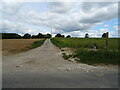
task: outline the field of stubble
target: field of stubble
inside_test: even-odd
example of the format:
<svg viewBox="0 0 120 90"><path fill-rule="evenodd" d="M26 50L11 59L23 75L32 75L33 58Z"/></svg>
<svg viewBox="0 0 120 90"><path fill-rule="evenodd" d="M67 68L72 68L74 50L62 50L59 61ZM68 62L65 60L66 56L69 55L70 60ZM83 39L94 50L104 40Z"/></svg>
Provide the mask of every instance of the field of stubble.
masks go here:
<svg viewBox="0 0 120 90"><path fill-rule="evenodd" d="M21 52L29 50L31 48L29 48L33 42L43 40L41 39L2 39L2 54L5 55L9 55Z"/></svg>

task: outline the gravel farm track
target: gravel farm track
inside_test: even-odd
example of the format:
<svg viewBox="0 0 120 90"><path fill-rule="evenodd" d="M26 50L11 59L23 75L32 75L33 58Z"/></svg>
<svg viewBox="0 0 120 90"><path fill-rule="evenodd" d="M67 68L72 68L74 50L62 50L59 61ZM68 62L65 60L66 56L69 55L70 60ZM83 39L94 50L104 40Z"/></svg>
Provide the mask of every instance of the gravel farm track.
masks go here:
<svg viewBox="0 0 120 90"><path fill-rule="evenodd" d="M28 51L19 53L12 55L5 56L4 54L2 57L2 64L3 82L2 87L5 88L117 88L118 86L118 71L117 66L93 66L80 63L72 62L68 61L63 59L60 49L51 43L50 39L47 39L42 46Z"/></svg>

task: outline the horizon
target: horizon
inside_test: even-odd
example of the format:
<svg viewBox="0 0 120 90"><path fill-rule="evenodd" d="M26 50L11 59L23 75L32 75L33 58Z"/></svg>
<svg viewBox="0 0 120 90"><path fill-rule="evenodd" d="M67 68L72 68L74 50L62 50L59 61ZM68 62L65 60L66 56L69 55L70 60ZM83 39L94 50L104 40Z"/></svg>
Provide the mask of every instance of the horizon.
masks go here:
<svg viewBox="0 0 120 90"><path fill-rule="evenodd" d="M21 34L18 33L0 33L0 37L2 37L2 35L1 34L17 34L20 35L22 38L25 34L28 34L31 35L31 37L34 36L34 35L37 36L40 32L38 34L29 34L29 33L26 33L21 35ZM88 38L104 38L102 37L103 34L102 34L101 37L92 37L90 36ZM79 37L73 37L71 36L71 38L85 38L85 34L84 37L79 36ZM66 38L68 35L61 34L61 35L64 35L64 37L63 38ZM46 33L46 34L41 33L42 35L47 35L47 34L50 34L51 35L50 33ZM120 37L110 37L108 36L109 38L120 38ZM57 34L55 34L55 36L52 36L52 38L55 38L55 37ZM58 37L58 38L61 38L61 37ZM58 34L60 34L59 32ZM89 33L87 33L89 35ZM109 32L108 32L109 33ZM44 37L43 37L44 38ZM0 38L1 39L1 38Z"/></svg>

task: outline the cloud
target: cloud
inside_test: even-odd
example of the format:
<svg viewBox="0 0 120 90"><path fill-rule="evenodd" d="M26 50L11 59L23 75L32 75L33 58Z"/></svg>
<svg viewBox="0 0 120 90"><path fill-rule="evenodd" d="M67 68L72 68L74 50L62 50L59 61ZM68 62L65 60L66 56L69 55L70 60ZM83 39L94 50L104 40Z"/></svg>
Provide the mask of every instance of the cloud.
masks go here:
<svg viewBox="0 0 120 90"><path fill-rule="evenodd" d="M22 7L22 3L14 2L7 2L4 0L2 0L1 6L3 7L0 9L0 13L1 11L2 13L7 15L8 14L12 15L18 13L20 8Z"/></svg>
<svg viewBox="0 0 120 90"><path fill-rule="evenodd" d="M120 27L118 26L114 26L112 27L116 29L114 30L118 30L119 29L120 31Z"/></svg>
<svg viewBox="0 0 120 90"><path fill-rule="evenodd" d="M86 13L88 13L96 11L97 9L104 8L111 6L113 3L114 2L84 2L82 5L82 11Z"/></svg>
<svg viewBox="0 0 120 90"><path fill-rule="evenodd" d="M83 35L86 31L90 31L89 33L94 36L93 34L98 32L95 31L91 31L91 27L92 28L104 22L105 21L117 18L117 12L118 14L117 7L117 3L89 3L84 3L78 2L80 3L62 2L51 2L48 7L49 7L49 10L42 12L41 12L35 9L37 8L38 9L43 7L44 5L36 7L34 7L30 6L34 9L26 11L24 6L27 5L29 5L29 3L25 4L26 3L15 3L13 4L4 2L3 4L3 8L2 12L4 16L3 17L4 21L5 20L9 22L3 22L3 31L6 32L16 32L23 33L27 32L31 33L38 32L43 32L44 30L33 28L35 27L39 27L39 28L43 27L53 29L53 33L71 33L71 35L77 36L78 32L83 33L78 35ZM104 27L109 27L106 25L104 25ZM30 5L32 5L31 3ZM47 30L46 32L48 32Z"/></svg>
<svg viewBox="0 0 120 90"><path fill-rule="evenodd" d="M52 4L51 2L50 9L51 7L51 12L58 13L65 13L70 11L73 7L75 3L76 2L53 2Z"/></svg>
<svg viewBox="0 0 120 90"><path fill-rule="evenodd" d="M102 25L105 27L109 27L109 25Z"/></svg>
<svg viewBox="0 0 120 90"><path fill-rule="evenodd" d="M84 7L86 6L86 7L90 9L88 9L87 13L86 10L82 9L82 10L85 14L80 21L80 22L87 23L91 23L92 24L101 22L113 19L113 18L117 18L118 13L117 15L118 11L117 10L118 8L117 3L113 3L105 4L102 3L102 5L99 1L99 3L86 3L83 4L83 8ZM92 6L89 7L89 4ZM84 4L86 5L84 6Z"/></svg>
<svg viewBox="0 0 120 90"><path fill-rule="evenodd" d="M16 33L23 34L28 33L32 34L36 34L40 31L37 29L31 28L24 25L23 23L19 22L16 23L8 21L2 21L4 22L0 23L0 27L2 27L2 32L5 33Z"/></svg>
<svg viewBox="0 0 120 90"><path fill-rule="evenodd" d="M62 30L66 32L82 30L87 30L91 28L99 23L104 22L102 21L110 20L116 17L117 17L117 10L116 3L111 3L107 4L109 3L104 4L94 3L92 7L93 8L95 9L95 12L86 13L82 12L76 13L73 12L69 13L67 12L71 10L68 9L69 4L67 5L64 3L57 3L59 2L53 4L56 4L52 6L52 11L43 13L38 13L34 12L34 13L32 16L29 12L28 14L29 16L27 17L31 16L35 19L30 21L30 22L37 25L37 24L41 25L45 25L45 26L59 30ZM114 10L111 10L111 8L114 8ZM71 8L70 6L69 8ZM97 6L97 10L96 8ZM80 7L79 9L81 9ZM55 12L57 13L54 13Z"/></svg>

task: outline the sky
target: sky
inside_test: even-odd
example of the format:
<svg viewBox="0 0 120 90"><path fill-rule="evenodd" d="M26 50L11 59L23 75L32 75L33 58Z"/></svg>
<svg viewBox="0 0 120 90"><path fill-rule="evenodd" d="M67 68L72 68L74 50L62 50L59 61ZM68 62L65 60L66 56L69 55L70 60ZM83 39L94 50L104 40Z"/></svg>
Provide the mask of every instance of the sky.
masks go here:
<svg viewBox="0 0 120 90"><path fill-rule="evenodd" d="M59 33L65 35L65 36L70 35L73 37L84 37L86 33L88 33L90 37L101 37L103 33L108 32L109 32L109 37L118 37L118 3L116 2L9 2L6 0L2 0L2 2L0 2L0 22L1 32L6 33L17 33L21 35L23 35L26 33L28 33L32 35L36 35L39 33L48 34L46 33L51 33L51 29L54 36Z"/></svg>

